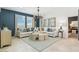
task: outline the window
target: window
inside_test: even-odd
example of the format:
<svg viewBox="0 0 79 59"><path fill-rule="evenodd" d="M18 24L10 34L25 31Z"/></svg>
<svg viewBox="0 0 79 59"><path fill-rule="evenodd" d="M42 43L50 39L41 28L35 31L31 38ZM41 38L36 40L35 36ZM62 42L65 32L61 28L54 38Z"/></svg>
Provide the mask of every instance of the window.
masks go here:
<svg viewBox="0 0 79 59"><path fill-rule="evenodd" d="M27 28L32 28L33 17L27 17Z"/></svg>
<svg viewBox="0 0 79 59"><path fill-rule="evenodd" d="M25 28L25 16L17 14L15 14L15 35L17 35L17 30L20 29L18 30L23 31Z"/></svg>
<svg viewBox="0 0 79 59"><path fill-rule="evenodd" d="M21 15L15 15L16 19L15 17L16 23L18 28L25 28L25 16Z"/></svg>

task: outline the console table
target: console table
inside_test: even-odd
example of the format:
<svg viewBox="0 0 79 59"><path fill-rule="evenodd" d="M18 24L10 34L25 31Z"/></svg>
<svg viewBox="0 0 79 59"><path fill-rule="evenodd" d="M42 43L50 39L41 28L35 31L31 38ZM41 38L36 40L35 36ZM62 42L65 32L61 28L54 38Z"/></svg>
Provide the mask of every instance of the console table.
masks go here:
<svg viewBox="0 0 79 59"><path fill-rule="evenodd" d="M1 30L0 33L0 47L2 47L6 45L11 45L11 31L9 30Z"/></svg>

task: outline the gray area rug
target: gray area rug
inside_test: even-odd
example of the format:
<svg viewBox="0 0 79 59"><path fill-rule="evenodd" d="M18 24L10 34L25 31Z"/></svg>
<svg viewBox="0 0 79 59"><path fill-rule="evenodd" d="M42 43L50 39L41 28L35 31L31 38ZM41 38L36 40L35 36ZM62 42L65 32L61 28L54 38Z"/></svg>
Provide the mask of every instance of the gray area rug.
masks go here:
<svg viewBox="0 0 79 59"><path fill-rule="evenodd" d="M61 39L53 38L50 37L46 40L41 41L37 40L33 40L28 37L26 38L22 38L23 41L28 44L32 47L36 49L36 50L40 52L47 48L56 42L60 40Z"/></svg>

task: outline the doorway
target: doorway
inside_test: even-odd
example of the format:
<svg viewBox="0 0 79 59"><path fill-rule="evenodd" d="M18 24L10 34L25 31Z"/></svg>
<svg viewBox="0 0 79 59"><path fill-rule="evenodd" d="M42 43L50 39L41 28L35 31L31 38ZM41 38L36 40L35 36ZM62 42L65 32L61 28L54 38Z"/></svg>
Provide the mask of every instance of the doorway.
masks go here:
<svg viewBox="0 0 79 59"><path fill-rule="evenodd" d="M68 17L68 38L74 38L78 39L78 16L74 16L72 17Z"/></svg>

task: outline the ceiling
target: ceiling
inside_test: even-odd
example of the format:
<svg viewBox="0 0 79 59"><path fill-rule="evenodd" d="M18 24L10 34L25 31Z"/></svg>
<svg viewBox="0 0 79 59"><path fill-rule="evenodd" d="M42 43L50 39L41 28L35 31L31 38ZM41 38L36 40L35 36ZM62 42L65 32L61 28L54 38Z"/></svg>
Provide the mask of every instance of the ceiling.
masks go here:
<svg viewBox="0 0 79 59"><path fill-rule="evenodd" d="M54 16L52 17L63 16L68 16L66 17L74 16L78 16L78 7L40 7L40 15L44 16L45 17L49 17ZM6 9L17 11L25 13L34 14L32 15L37 15L37 8L35 7L3 7Z"/></svg>

